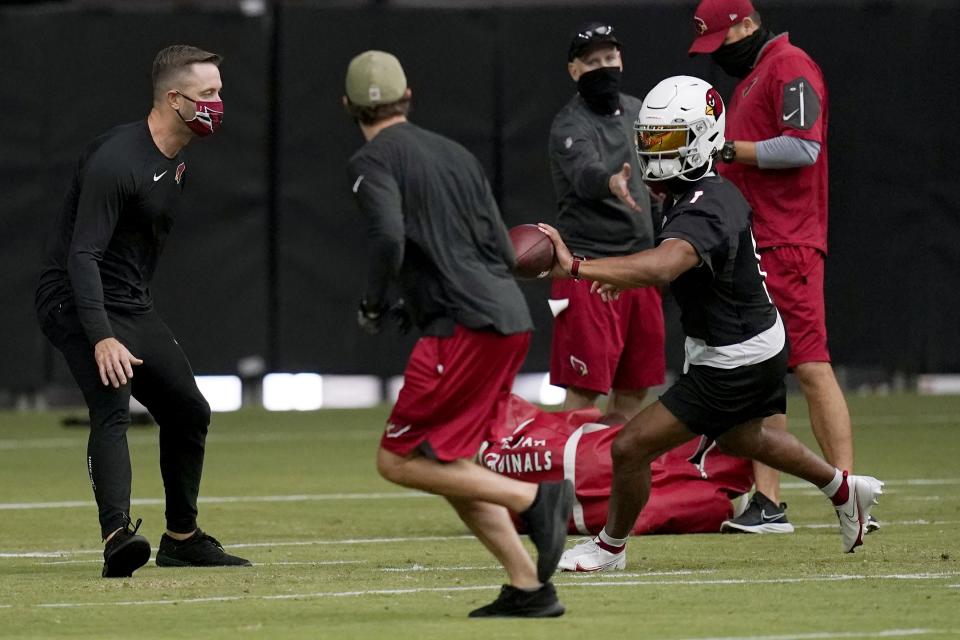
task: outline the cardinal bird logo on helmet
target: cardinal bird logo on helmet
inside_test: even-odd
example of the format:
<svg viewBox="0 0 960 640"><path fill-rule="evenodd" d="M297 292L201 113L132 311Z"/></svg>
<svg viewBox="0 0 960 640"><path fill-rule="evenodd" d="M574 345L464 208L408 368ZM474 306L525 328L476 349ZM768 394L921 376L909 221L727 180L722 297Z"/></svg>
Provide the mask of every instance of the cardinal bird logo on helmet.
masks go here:
<svg viewBox="0 0 960 640"><path fill-rule="evenodd" d="M705 111L706 115L713 116L716 120L722 115L724 107L723 102L719 94L712 86L706 93L706 107Z"/></svg>

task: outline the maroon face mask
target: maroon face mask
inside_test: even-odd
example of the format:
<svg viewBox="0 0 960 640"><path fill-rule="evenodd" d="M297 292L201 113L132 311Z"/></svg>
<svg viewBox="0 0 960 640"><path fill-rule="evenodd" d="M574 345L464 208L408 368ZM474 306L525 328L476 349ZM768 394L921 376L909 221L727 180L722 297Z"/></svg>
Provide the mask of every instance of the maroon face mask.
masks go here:
<svg viewBox="0 0 960 640"><path fill-rule="evenodd" d="M203 137L215 133L221 128L224 110L222 101L218 100L214 101L195 100L179 92L176 93L195 104L195 117L186 121L177 109L177 113L189 128L199 137Z"/></svg>

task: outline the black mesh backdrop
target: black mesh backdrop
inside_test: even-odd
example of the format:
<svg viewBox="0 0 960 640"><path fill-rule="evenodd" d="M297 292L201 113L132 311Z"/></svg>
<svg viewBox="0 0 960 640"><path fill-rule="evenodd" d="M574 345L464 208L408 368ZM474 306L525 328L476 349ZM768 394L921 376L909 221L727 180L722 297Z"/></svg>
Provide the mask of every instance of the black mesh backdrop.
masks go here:
<svg viewBox="0 0 960 640"><path fill-rule="evenodd" d="M143 117L149 108L149 67L156 50L172 42L190 42L224 54L226 125L221 135L187 147L189 202L172 235L155 284L156 303L201 373L233 371L240 356L275 353L274 369L392 374L400 371L412 339L367 338L354 329L354 312L365 274L364 232L346 183L345 162L363 139L338 106L346 63L367 47L394 51L405 64L414 93L414 121L463 142L487 166L508 224L553 219L555 208L546 159L546 137L552 117L574 91L563 62L570 30L581 20L596 18L615 24L625 44L626 90L640 96L660 78L677 73L703 74L727 95L733 85L700 59L686 58L693 2L665 1L634 6L441 10L383 8L331 9L320 3L280 2L277 32L270 16L182 9L175 11L77 11L62 5L0 8L0 170L3 180L0 196L0 356L0 388L31 388L44 379L46 347L33 319L32 300L42 238L59 205L81 145L110 126ZM766 24L808 50L824 69L830 91L831 226L827 281L828 320L833 354L838 364L918 371L960 371L960 337L955 329L960 313L960 201L950 157L960 54L954 34L960 11L956 2L795 2L757 0ZM545 282L524 285L539 329L527 368L546 367L549 330ZM270 188L276 189L277 217L271 221ZM677 331L673 328L669 355L677 362ZM276 164L271 163L270 142L276 142Z"/></svg>

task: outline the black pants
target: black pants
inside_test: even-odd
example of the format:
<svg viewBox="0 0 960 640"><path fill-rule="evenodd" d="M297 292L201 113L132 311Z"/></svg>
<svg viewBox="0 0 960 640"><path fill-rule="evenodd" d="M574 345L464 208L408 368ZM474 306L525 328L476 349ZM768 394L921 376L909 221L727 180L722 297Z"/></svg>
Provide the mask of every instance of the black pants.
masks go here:
<svg viewBox="0 0 960 640"><path fill-rule="evenodd" d="M94 351L84 332L73 305L62 304L41 320L42 331L63 354L88 406L91 423L87 452L87 466L99 510L100 525L103 537L129 522L131 483L131 467L126 435L130 422L129 404L131 394L149 410L159 426L160 464L165 491L167 529L179 533L190 533L196 528L197 500L202 472L206 434L210 418L210 407L197 387L190 365L171 332L154 311L141 314L108 313L116 338L135 356L143 360L143 364L133 368L134 379L119 388L103 385L94 357Z"/></svg>

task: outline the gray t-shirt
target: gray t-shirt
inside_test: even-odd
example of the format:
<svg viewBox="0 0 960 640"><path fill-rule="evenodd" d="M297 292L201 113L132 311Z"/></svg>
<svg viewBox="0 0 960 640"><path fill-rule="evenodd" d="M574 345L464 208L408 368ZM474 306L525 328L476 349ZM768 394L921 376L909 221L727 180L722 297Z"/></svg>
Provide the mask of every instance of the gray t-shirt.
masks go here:
<svg viewBox="0 0 960 640"><path fill-rule="evenodd" d="M398 284L412 313L414 321L423 334L438 336L451 335L456 323L471 329L490 329L506 335L532 330L528 307L511 271L516 257L490 187L479 161L460 144L409 123L401 123L386 128L354 154L348 165L349 179L358 204L366 219L371 262L365 298L369 306L379 306L389 301L391 287Z"/></svg>
<svg viewBox="0 0 960 640"><path fill-rule="evenodd" d="M640 178L640 170L634 147L634 124L642 102L633 96L621 94L621 108L618 114L606 116L594 113L577 93L556 116L551 127L549 146L549 159L558 208L557 227L573 252L592 257L625 255L653 247L654 233L649 192ZM633 211L610 192L608 181L612 174L619 172L625 162L631 163L630 192L642 211Z"/></svg>

